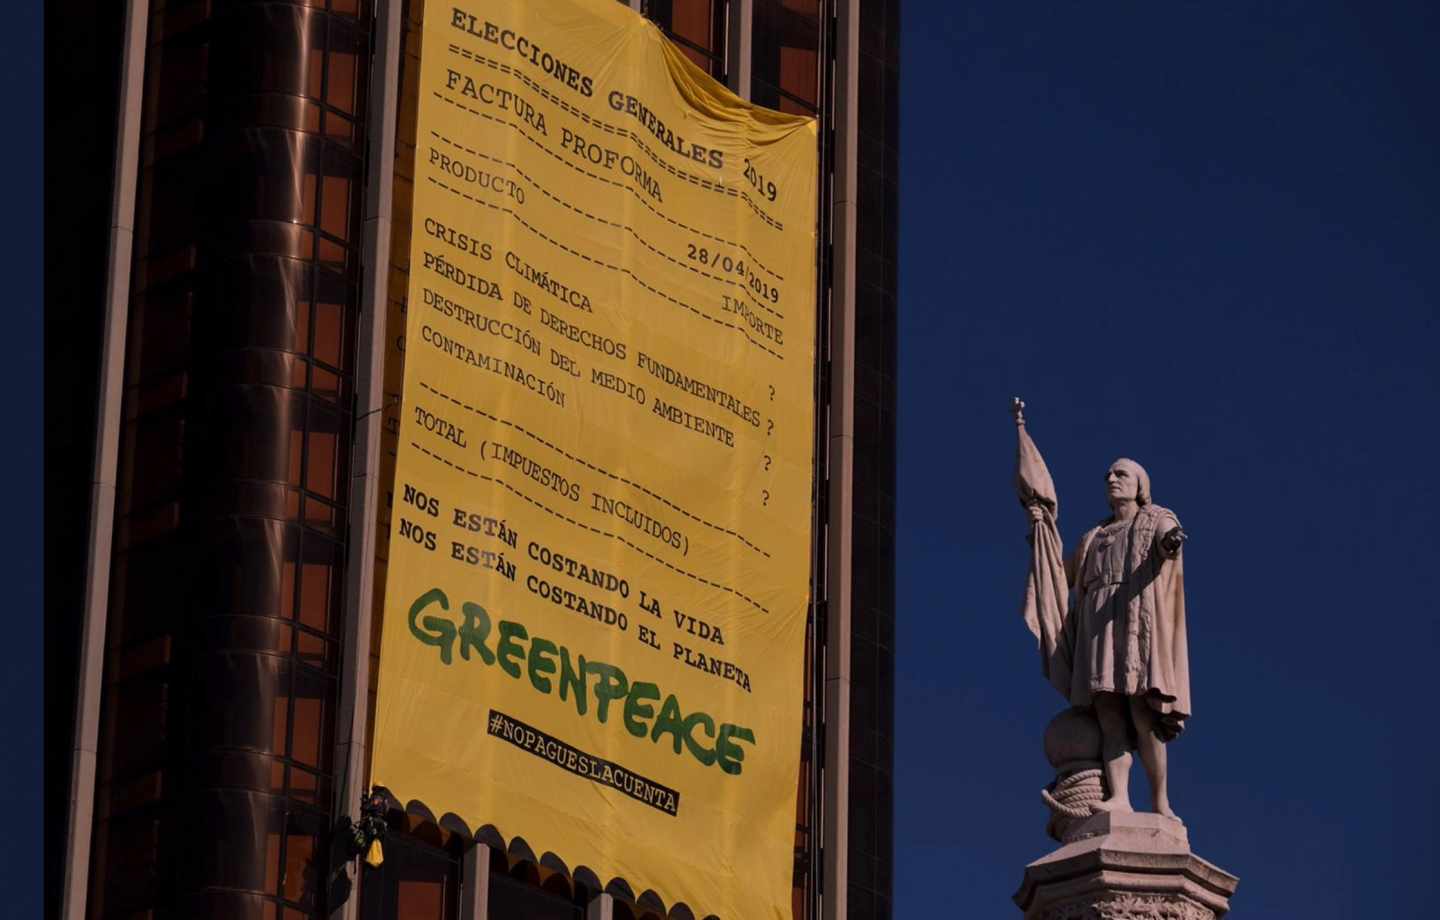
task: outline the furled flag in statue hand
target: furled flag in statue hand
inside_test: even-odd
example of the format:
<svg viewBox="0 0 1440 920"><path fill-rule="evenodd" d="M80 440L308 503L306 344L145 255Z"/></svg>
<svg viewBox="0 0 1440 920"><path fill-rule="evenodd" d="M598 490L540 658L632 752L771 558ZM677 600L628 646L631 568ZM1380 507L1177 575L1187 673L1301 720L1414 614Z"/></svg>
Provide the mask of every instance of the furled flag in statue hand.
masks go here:
<svg viewBox="0 0 1440 920"><path fill-rule="evenodd" d="M1025 624L1037 638L1042 660L1042 671L1052 685L1068 700L1070 695L1072 648L1072 640L1065 632L1068 592L1061 542L1057 527L1058 501L1052 478L1044 461L1025 427L1022 402L1016 399L1013 409L1017 425L1018 443L1016 483L1018 497L1023 507L1038 505L1041 510L1041 519L1032 523L1031 545L1032 550L1023 608Z"/></svg>

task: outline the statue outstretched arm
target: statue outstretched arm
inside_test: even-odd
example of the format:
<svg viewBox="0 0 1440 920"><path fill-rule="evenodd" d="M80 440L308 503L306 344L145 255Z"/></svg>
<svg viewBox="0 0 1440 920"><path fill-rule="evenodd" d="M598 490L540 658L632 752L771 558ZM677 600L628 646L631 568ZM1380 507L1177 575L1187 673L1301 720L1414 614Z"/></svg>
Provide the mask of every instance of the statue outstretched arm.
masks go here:
<svg viewBox="0 0 1440 920"><path fill-rule="evenodd" d="M1166 557L1173 558L1177 556L1184 544L1188 539L1188 535L1176 521L1174 526L1164 533L1160 539L1160 548Z"/></svg>
<svg viewBox="0 0 1440 920"><path fill-rule="evenodd" d="M1174 512L1168 509L1162 509L1164 513L1162 518L1157 523L1155 531L1155 546L1166 559L1173 559L1177 557L1188 537Z"/></svg>

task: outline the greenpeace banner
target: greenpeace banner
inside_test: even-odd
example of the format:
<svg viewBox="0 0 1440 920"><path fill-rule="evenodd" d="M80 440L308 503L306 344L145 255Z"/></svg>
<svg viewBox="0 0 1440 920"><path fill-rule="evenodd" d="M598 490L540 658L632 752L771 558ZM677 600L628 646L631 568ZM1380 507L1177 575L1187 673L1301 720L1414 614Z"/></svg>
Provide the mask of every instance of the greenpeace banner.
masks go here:
<svg viewBox="0 0 1440 920"><path fill-rule="evenodd" d="M418 91L401 406L400 410L371 781L478 827L486 823L579 867L727 919L789 916L801 736L804 640L811 554L817 154L815 121L749 106L696 69L651 24L613 0L432 0L426 7Z"/></svg>

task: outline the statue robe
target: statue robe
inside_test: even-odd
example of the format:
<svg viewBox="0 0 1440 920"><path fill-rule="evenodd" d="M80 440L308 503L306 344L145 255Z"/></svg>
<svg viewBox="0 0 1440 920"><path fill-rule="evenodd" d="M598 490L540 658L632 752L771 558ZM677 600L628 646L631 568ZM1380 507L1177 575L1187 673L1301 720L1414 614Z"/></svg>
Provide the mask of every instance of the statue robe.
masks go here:
<svg viewBox="0 0 1440 920"><path fill-rule="evenodd" d="M1157 715L1156 732L1166 742L1180 733L1191 712L1183 580L1183 549L1171 557L1160 547L1161 537L1180 524L1172 511L1152 504L1142 506L1130 522L1107 522L1088 531L1081 540L1071 566L1072 599L1064 626L1064 642L1070 649L1071 671L1068 697L1072 705L1089 706L1095 693L1106 692L1143 697Z"/></svg>
<svg viewBox="0 0 1440 920"><path fill-rule="evenodd" d="M1058 528L1058 499L1047 466L1023 425L1018 428L1017 495L1022 505L1039 505L1042 519L1031 527L1031 557L1022 614L1039 647L1043 675L1072 705L1090 707L1095 693L1110 692L1143 697L1156 713L1156 733L1166 742L1180 733L1191 711L1183 583L1183 550L1171 558L1159 547L1160 539L1179 523L1173 512L1152 504L1143 505L1129 523L1102 524L1085 533L1071 562L1064 562Z"/></svg>

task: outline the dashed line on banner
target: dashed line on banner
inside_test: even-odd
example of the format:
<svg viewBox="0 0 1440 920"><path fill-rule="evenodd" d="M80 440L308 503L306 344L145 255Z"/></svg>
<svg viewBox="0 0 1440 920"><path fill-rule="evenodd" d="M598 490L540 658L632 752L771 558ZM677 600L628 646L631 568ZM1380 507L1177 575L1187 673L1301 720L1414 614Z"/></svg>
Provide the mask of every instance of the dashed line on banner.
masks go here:
<svg viewBox="0 0 1440 920"><path fill-rule="evenodd" d="M618 541L650 559L676 572L700 583L726 592L748 603L763 613L769 614L770 610L754 599L730 586L713 581L695 573L685 570L637 545L623 536L578 521L536 500L503 480L469 469L435 453L411 440L411 447L457 471L501 487L534 506L577 527Z"/></svg>
<svg viewBox="0 0 1440 920"><path fill-rule="evenodd" d="M752 304L771 313L783 321L784 315L767 304L755 299L744 283L733 278L706 273L658 249L627 224L609 220L578 207L562 199L537 182L516 164L498 157L491 156L459 143L432 130L431 134L438 139L470 155L503 165L513 170L543 194L570 211L611 227L626 231L647 249L678 266L710 280L737 287ZM591 176L635 192L630 186L597 176L585 170L580 170ZM725 245L737 246L732 242L706 234L710 238ZM649 205L635 193L641 202ZM660 216L670 219L656 210Z"/></svg>
<svg viewBox="0 0 1440 920"><path fill-rule="evenodd" d="M495 204L452 187L433 177L426 177L427 181L440 188L474 203L506 214L535 235L553 246L590 263L625 274L641 287L671 303L723 327L737 331L753 346L779 360L784 361L783 355L758 341L743 327L715 317L647 283L627 267L606 262L570 247L532 225L510 208Z"/></svg>
<svg viewBox="0 0 1440 920"><path fill-rule="evenodd" d="M771 554L754 544L738 532L707 520L683 508L641 484L606 470L557 446L545 438L510 420L501 418L446 393L423 381L416 381L426 391L457 406L495 422L512 428L553 450L571 461L578 463L595 472L631 487L653 498L690 519L732 537L767 559L771 558Z"/></svg>

